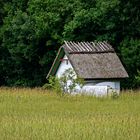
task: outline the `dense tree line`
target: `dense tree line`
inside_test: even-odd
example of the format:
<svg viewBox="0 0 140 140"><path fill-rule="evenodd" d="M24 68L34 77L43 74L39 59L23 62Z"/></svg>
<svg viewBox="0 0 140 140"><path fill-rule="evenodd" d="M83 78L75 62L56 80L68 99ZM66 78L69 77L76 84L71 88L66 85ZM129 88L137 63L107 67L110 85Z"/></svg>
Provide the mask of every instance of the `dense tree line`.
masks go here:
<svg viewBox="0 0 140 140"><path fill-rule="evenodd" d="M0 85L13 86L41 86L46 80L45 78L49 70L58 49L62 44L64 40L84 41L105 40L111 43L117 52L126 68L129 74L130 78L123 81L123 87L127 87L132 88L140 86L140 71L140 21L140 11L139 9L140 5L139 0L92 0L88 1L84 0L24 0L21 1L17 0L0 0L0 70Z"/></svg>

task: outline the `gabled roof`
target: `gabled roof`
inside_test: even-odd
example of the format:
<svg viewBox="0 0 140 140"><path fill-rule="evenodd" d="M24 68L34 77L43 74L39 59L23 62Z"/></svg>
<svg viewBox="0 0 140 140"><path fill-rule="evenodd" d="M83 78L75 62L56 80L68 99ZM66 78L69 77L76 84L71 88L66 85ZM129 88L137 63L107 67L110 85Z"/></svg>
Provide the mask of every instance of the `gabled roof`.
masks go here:
<svg viewBox="0 0 140 140"><path fill-rule="evenodd" d="M60 60L66 54L77 75L82 78L87 79L113 79L124 78L128 77L128 75L122 64L120 60L116 54L112 46L106 42L75 42L69 41L71 42L65 41L64 45L60 47L60 48L52 66L47 76L48 79L49 75L55 75L60 64L61 63Z"/></svg>

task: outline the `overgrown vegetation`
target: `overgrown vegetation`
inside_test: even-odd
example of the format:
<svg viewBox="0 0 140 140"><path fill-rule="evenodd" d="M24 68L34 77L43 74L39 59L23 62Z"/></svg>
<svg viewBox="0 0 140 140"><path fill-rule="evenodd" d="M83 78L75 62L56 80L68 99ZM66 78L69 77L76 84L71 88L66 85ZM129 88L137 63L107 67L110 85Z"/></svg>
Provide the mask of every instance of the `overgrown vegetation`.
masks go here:
<svg viewBox="0 0 140 140"><path fill-rule="evenodd" d="M124 81L123 82L123 87L132 88L139 87L140 83L134 78L139 75L137 71L140 67L140 20L140 4L139 0L95 0L91 1L81 0L24 0L21 1L17 0L0 0L0 85L15 86L42 86L46 82L45 78L56 55L58 48L63 44L63 40L86 41L92 41L97 40L98 41L106 40L111 43L121 58L129 74L130 78Z"/></svg>
<svg viewBox="0 0 140 140"><path fill-rule="evenodd" d="M69 93L69 94L77 91L75 91L76 89L76 87L81 88L83 87L84 83L84 79L77 77L76 74L72 68L68 68L70 69L66 69L62 75L61 76L61 77L50 76L48 80L48 84L47 82L43 87L45 89L49 89L55 92L59 95L63 95Z"/></svg>
<svg viewBox="0 0 140 140"><path fill-rule="evenodd" d="M78 95L74 96L64 95L63 98L48 90L43 90L38 88L34 89L29 89L1 88L0 91L0 139L3 140L40 140L117 140L140 140L140 134L139 132L140 128L140 92L136 92L132 91L126 95L124 91L119 98L115 100L111 98L96 98L92 96L80 96Z"/></svg>

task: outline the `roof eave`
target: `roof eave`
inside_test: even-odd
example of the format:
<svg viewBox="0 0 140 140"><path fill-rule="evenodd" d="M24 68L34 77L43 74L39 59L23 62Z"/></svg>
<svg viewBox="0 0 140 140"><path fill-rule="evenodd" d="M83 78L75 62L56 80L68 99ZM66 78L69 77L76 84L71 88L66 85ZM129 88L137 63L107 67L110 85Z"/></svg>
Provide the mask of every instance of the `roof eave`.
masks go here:
<svg viewBox="0 0 140 140"><path fill-rule="evenodd" d="M115 78L117 77L113 78L114 77L110 78L84 78L84 80L122 80L128 78L130 77L121 77Z"/></svg>

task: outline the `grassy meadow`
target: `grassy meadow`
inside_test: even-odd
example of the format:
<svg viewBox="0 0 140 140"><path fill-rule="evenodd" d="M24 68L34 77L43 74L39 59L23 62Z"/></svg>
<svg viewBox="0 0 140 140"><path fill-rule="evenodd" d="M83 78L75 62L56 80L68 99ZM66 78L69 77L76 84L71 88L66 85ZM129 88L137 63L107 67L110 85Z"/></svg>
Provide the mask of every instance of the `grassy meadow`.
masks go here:
<svg viewBox="0 0 140 140"><path fill-rule="evenodd" d="M116 99L108 98L97 98L90 96L68 96L60 97L56 95L50 91L44 90L38 88L34 89L27 89L5 88L1 88L0 91L0 140L140 140L140 92L135 93L133 92L127 93L123 93L120 97Z"/></svg>

